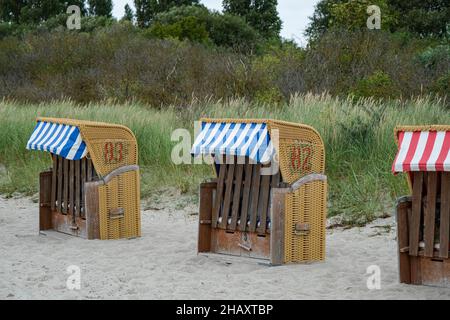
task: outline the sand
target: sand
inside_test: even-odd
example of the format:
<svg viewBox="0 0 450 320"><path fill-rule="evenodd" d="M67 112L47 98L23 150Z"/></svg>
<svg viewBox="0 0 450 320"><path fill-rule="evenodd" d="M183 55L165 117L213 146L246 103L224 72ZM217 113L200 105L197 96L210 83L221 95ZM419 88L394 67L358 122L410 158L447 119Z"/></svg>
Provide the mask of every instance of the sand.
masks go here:
<svg viewBox="0 0 450 320"><path fill-rule="evenodd" d="M192 198L165 191L164 196L157 196L143 204L142 223L142 237L138 239L108 241L86 240L54 232L43 235L38 234L38 205L29 198L0 199L0 299L237 299L450 299L450 289L398 284L395 232L395 222L393 218L380 219L362 228L343 229L338 228L327 231L327 257L325 262L306 265L291 265L272 267L262 264L258 260L218 255L196 255L197 221L197 208ZM69 265L77 265L81 271L81 290L69 290L65 284L69 275L66 270ZM367 288L367 268L371 265L378 265L381 271L381 289L372 291Z"/></svg>

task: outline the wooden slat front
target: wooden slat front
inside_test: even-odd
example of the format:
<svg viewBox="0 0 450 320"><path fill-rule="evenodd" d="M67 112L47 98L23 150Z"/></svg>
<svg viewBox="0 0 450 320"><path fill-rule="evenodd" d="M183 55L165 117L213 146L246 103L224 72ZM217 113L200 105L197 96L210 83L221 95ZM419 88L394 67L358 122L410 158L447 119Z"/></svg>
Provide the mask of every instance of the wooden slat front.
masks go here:
<svg viewBox="0 0 450 320"><path fill-rule="evenodd" d="M245 163L244 177L245 181L244 182L241 211L240 216L239 232L240 231L246 231L247 229L247 221L250 199L251 185L252 181L253 171L254 165L248 163L248 158L247 161L246 165Z"/></svg>
<svg viewBox="0 0 450 320"><path fill-rule="evenodd" d="M66 159L63 160L64 177L63 179L64 183L64 187L63 204L63 213L66 214L68 213L69 197L69 161Z"/></svg>
<svg viewBox="0 0 450 320"><path fill-rule="evenodd" d="M231 201L233 192L233 183L234 177L235 165L234 163L232 164L227 165L227 176L225 184L225 192L221 217L222 215L222 220L220 224L220 228L225 229L227 228L229 213L231 205Z"/></svg>
<svg viewBox="0 0 450 320"><path fill-rule="evenodd" d="M435 216L436 203L437 181L437 172L429 172L427 179L427 192L426 209L424 213L424 238L425 248L424 252L425 256L429 257L433 257L434 246Z"/></svg>
<svg viewBox="0 0 450 320"><path fill-rule="evenodd" d="M408 233L408 227L409 223L408 219L411 208L411 202L407 201L398 204L397 209L397 233L398 243L399 265L399 273L400 283L411 283L411 278L410 257L408 253L409 244Z"/></svg>
<svg viewBox="0 0 450 320"><path fill-rule="evenodd" d="M267 213L269 201L270 184L271 176L269 175L263 175L261 179L261 189L259 198L258 213L259 225L257 229L257 232L262 235L265 234L266 230L267 222Z"/></svg>
<svg viewBox="0 0 450 320"><path fill-rule="evenodd" d="M224 186L225 182L226 170L226 165L222 164L220 166L218 179L217 186L216 196L213 210L212 219L212 227L215 228L217 227L217 223L220 213L222 203Z"/></svg>
<svg viewBox="0 0 450 320"><path fill-rule="evenodd" d="M75 162L74 160L75 170L75 207L74 212L77 217L80 217L81 194L81 162L83 161L77 160Z"/></svg>
<svg viewBox="0 0 450 320"><path fill-rule="evenodd" d="M55 211L56 207L57 193L57 176L58 160L56 155L52 155L52 164L53 166L52 171L52 175L51 194L51 210L54 211Z"/></svg>
<svg viewBox="0 0 450 320"><path fill-rule="evenodd" d="M83 218L85 218L85 206L84 201L85 201L84 197L85 191L85 184L87 181L87 161L89 161L85 158L84 157L81 161L81 199L80 216Z"/></svg>
<svg viewBox="0 0 450 320"><path fill-rule="evenodd" d="M250 225L248 229L251 232L255 232L256 229L257 217L259 198L261 174L261 165L257 163L254 167L252 180L251 195L250 217Z"/></svg>
<svg viewBox="0 0 450 320"><path fill-rule="evenodd" d="M75 168L74 170L75 165L74 161L69 161L69 213L72 217L73 222L75 223L74 209L74 205L75 179Z"/></svg>
<svg viewBox="0 0 450 320"><path fill-rule="evenodd" d="M239 211L242 194L241 189L242 191L242 182L245 164L238 164L236 165L235 174L235 184L234 188L235 188L233 196L233 203L231 217L231 222L229 226L228 227L229 230L236 230L236 226L239 214Z"/></svg>
<svg viewBox="0 0 450 320"><path fill-rule="evenodd" d="M422 202L423 177L423 172L414 172L413 192L412 205L412 215L409 228L410 232L409 237L410 255L417 256L418 252L419 244L420 224L421 220Z"/></svg>
<svg viewBox="0 0 450 320"><path fill-rule="evenodd" d="M62 157L58 157L58 174L57 185L58 183L57 190L57 199L58 203L57 204L57 211L59 212L63 212L62 204L63 198L63 161Z"/></svg>
<svg viewBox="0 0 450 320"><path fill-rule="evenodd" d="M450 235L449 229L450 227L450 172L443 172L441 178L441 190L440 219L440 249L439 256L442 258L448 258Z"/></svg>

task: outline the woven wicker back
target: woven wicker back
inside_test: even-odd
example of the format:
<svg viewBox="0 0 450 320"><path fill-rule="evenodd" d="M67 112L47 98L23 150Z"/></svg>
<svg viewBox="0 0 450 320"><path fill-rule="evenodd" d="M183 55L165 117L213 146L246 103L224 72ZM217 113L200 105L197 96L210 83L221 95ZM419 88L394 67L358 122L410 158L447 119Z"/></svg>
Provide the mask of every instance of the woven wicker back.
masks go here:
<svg viewBox="0 0 450 320"><path fill-rule="evenodd" d="M295 192L286 196L285 235L285 262L298 262L324 260L325 256L325 234L326 212L326 181L316 181L305 185ZM279 121L269 121L269 126L272 134L274 129L278 129L279 135L279 143L278 154L281 174L284 182L292 183L304 176L313 173L323 174L325 170L325 154L323 142L316 130L309 126ZM312 231L306 236L298 236L294 227L299 223L309 223Z"/></svg>

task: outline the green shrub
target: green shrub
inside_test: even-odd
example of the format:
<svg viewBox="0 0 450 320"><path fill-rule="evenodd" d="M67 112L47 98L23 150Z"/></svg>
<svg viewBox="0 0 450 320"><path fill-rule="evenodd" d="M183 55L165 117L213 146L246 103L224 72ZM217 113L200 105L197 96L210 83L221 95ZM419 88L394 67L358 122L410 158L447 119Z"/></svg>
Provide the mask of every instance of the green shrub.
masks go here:
<svg viewBox="0 0 450 320"><path fill-rule="evenodd" d="M246 52L256 49L259 43L260 39L258 32L248 25L243 18L236 16L214 12L210 12L207 8L201 5L194 6L184 6L174 7L166 12L158 13L154 19L156 28L155 32L160 34L158 37L163 38L164 34L168 33L168 37L174 37L171 33L171 26L176 25L183 21L194 21L202 26L204 26L211 42L218 46L232 48L239 51ZM205 42L205 38L196 36L192 40L196 41L199 37L201 42ZM167 26L168 30L165 32L164 26ZM195 34L197 30L192 30ZM185 38L189 38L186 33ZM193 29L192 25L189 29ZM202 36L205 32L201 32ZM174 38L179 38L178 35Z"/></svg>
<svg viewBox="0 0 450 320"><path fill-rule="evenodd" d="M209 36L206 28L206 24L198 19L199 18L192 16L187 17L183 17L178 21L174 23L170 24L163 24L159 22L155 22L149 29L145 31L145 34L148 35L163 39L166 38L171 38L181 40L188 40L200 43L206 44L210 42Z"/></svg>
<svg viewBox="0 0 450 320"><path fill-rule="evenodd" d="M433 90L434 92L439 93L443 95L448 95L450 91L450 70L449 72L436 80L435 84L434 82Z"/></svg>
<svg viewBox="0 0 450 320"><path fill-rule="evenodd" d="M355 86L351 92L356 98L368 97L381 98L393 98L399 96L399 91L389 75L387 73L380 71L376 71L375 73L357 82L356 86Z"/></svg>

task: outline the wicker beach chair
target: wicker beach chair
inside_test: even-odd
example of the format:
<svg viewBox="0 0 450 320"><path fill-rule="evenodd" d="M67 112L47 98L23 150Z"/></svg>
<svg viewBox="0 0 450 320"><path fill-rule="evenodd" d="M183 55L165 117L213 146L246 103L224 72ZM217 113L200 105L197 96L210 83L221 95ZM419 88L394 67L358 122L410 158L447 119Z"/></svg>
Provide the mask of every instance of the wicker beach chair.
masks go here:
<svg viewBox="0 0 450 320"><path fill-rule="evenodd" d="M89 239L111 239L140 237L140 198L138 156L138 150L136 140L132 132L126 126L96 122L66 119L48 118L38 118L36 126L27 144L27 149L51 152L52 166L51 170L40 173L39 222L40 230L52 229L65 233Z"/></svg>
<svg viewBox="0 0 450 320"><path fill-rule="evenodd" d="M398 147L398 152L391 170L395 173L405 172L412 195L399 198L396 205L397 217L397 229L399 264L400 283L419 284L446 287L450 287L449 233L450 203L450 126L434 125L436 126L404 126L395 128L395 136Z"/></svg>
<svg viewBox="0 0 450 320"><path fill-rule="evenodd" d="M325 163L325 154L322 139L314 129L305 125L273 120L201 119L201 129L194 143L192 150L193 156L214 155L214 170L218 178L200 185L200 202L198 252L211 252L265 259L274 265L287 263L319 261L325 259L326 188Z"/></svg>

